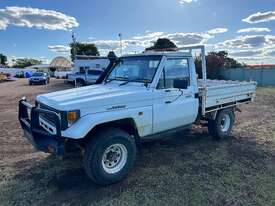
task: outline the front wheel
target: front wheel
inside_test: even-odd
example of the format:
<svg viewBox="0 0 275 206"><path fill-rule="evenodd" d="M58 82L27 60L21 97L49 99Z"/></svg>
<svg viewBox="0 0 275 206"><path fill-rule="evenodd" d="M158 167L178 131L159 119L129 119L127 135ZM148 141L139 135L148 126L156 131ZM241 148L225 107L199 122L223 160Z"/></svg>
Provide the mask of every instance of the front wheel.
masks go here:
<svg viewBox="0 0 275 206"><path fill-rule="evenodd" d="M95 183L102 185L108 185L119 181L126 177L132 167L133 166L136 154L136 147L134 139L129 134L122 130L115 128L111 128L100 132L91 140L87 146L84 156L84 167L87 174Z"/></svg>
<svg viewBox="0 0 275 206"><path fill-rule="evenodd" d="M208 130L211 135L216 139L226 138L226 137L230 136L230 135L232 131L233 125L235 121L235 115L233 109L229 108L218 111L215 120L209 120L208 123Z"/></svg>
<svg viewBox="0 0 275 206"><path fill-rule="evenodd" d="M80 87L85 86L85 81L81 79L76 79L75 84L76 87Z"/></svg>

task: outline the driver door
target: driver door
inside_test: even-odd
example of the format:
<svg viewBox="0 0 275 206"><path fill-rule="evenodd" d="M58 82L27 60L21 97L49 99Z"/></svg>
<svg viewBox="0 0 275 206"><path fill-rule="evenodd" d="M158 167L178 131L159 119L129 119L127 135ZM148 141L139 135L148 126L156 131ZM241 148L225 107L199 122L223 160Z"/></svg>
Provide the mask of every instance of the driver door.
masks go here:
<svg viewBox="0 0 275 206"><path fill-rule="evenodd" d="M193 123L196 118L198 107L198 101L195 97L195 92L193 91L193 87L190 87L190 73L189 66L187 58L168 58L163 69L162 74L160 78L158 83L157 88L154 92L153 105L153 133L157 133L171 129L177 128L183 126ZM176 81L180 79L186 79L188 86L184 89L175 88L174 83Z"/></svg>

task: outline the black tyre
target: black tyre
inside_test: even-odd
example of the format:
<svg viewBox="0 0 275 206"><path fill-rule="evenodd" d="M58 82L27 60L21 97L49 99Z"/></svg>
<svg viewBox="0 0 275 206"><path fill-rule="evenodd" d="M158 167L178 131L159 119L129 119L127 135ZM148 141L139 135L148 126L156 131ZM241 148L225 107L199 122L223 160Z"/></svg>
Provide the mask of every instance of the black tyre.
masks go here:
<svg viewBox="0 0 275 206"><path fill-rule="evenodd" d="M233 109L229 108L228 109L224 109L218 112L216 116L215 120L209 120L208 123L208 130L211 135L216 139L226 138L226 137L230 136L230 135L232 131L233 125L235 121L235 117Z"/></svg>
<svg viewBox="0 0 275 206"><path fill-rule="evenodd" d="M32 82L29 82L29 85L32 85Z"/></svg>
<svg viewBox="0 0 275 206"><path fill-rule="evenodd" d="M75 82L76 85L74 86L79 87L85 86L85 81L81 79L76 79L76 84Z"/></svg>
<svg viewBox="0 0 275 206"><path fill-rule="evenodd" d="M135 160L136 154L136 145L134 139L129 134L122 130L115 128L110 128L104 131L100 131L89 143L86 148L84 156L84 167L87 174L95 183L102 185L108 185L119 181L126 177L133 165Z"/></svg>

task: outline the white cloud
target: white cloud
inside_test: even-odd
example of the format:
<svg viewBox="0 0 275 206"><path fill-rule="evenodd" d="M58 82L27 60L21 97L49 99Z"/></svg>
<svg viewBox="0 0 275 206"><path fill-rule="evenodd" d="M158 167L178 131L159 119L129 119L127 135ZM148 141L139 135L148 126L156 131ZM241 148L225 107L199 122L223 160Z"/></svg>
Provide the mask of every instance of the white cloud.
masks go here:
<svg viewBox="0 0 275 206"><path fill-rule="evenodd" d="M253 64L257 64L265 62L268 63L274 63L275 51L275 50L266 50L266 47L263 47L263 48L255 50L247 50L233 51L229 52L229 55L234 58L241 62L244 62Z"/></svg>
<svg viewBox="0 0 275 206"><path fill-rule="evenodd" d="M227 50L230 56L236 59L241 62L251 63L254 64L258 64L263 62L268 63L274 63L275 59L275 46L271 43L275 42L275 36L268 35L264 36L265 42L266 43L260 44L262 45L254 49L253 47L248 49L243 47L224 47L223 50ZM235 49L238 48L238 50Z"/></svg>
<svg viewBox="0 0 275 206"><path fill-rule="evenodd" d="M117 50L120 46L120 41L118 40L98 40L90 42L93 43L101 50L109 50L107 51L113 50ZM125 43L122 44L125 45Z"/></svg>
<svg viewBox="0 0 275 206"><path fill-rule="evenodd" d="M242 33L257 32L270 32L272 31L268 28L244 28L246 29L241 29L236 32L238 33Z"/></svg>
<svg viewBox="0 0 275 206"><path fill-rule="evenodd" d="M217 48L221 49L224 48L234 48L245 49L261 47L271 45L275 43L275 36L269 35L247 35L245 36L239 36L233 39L230 39L223 42L217 44L216 47Z"/></svg>
<svg viewBox="0 0 275 206"><path fill-rule="evenodd" d="M27 7L14 7L7 7L4 9L0 9L0 29L6 29L9 25L13 25L23 27L27 27L31 28L33 27L41 29L58 30L67 30L80 25L75 18L56 11Z"/></svg>
<svg viewBox="0 0 275 206"><path fill-rule="evenodd" d="M129 44L143 47L147 47L149 46L159 38L163 38L165 37L165 33L163 32L147 32L143 35L138 35L133 37L126 42L129 43Z"/></svg>
<svg viewBox="0 0 275 206"><path fill-rule="evenodd" d="M154 32L151 33L147 33L143 35L136 36L129 40L128 41L129 44L147 47L151 45L159 38L167 38L174 42L178 46L190 45L201 44L206 43L210 38L214 37L206 33L184 33L180 32L174 33Z"/></svg>
<svg viewBox="0 0 275 206"><path fill-rule="evenodd" d="M53 52L62 53L66 53L70 52L70 47L69 46L59 45L51 45L53 46L48 46L49 49Z"/></svg>
<svg viewBox="0 0 275 206"><path fill-rule="evenodd" d="M224 33L228 31L228 29L226 28L214 28L216 29L212 29L207 32L207 33L211 34L215 34Z"/></svg>
<svg viewBox="0 0 275 206"><path fill-rule="evenodd" d="M1 19L1 15L0 17L0 30L5 30L7 26L7 21L5 19Z"/></svg>
<svg viewBox="0 0 275 206"><path fill-rule="evenodd" d="M211 38L213 38L214 37L206 33L174 33L172 34L168 34L165 36L164 37L168 38L175 42L177 46L186 46L191 45L204 44Z"/></svg>
<svg viewBox="0 0 275 206"><path fill-rule="evenodd" d="M159 38L167 38L174 42L178 47L190 45L205 44L209 39L215 37L207 33L180 33L182 32L174 33L154 32L148 33L147 31L144 35L140 35L134 36L131 38L123 40L122 41L123 50L127 50L127 54L136 51L144 51L145 48L152 46L155 41ZM93 40L88 43L94 43L98 48L101 54L106 54L111 50L112 50L119 53L120 51L120 41L118 40Z"/></svg>
<svg viewBox="0 0 275 206"><path fill-rule="evenodd" d="M274 50L270 50L265 52L265 55L273 57L275 57L275 48Z"/></svg>
<svg viewBox="0 0 275 206"><path fill-rule="evenodd" d="M260 50L249 50L235 51L228 53L232 56L237 57L248 57L260 55L263 53L262 49L258 49Z"/></svg>
<svg viewBox="0 0 275 206"><path fill-rule="evenodd" d="M250 24L263 22L268 22L274 20L275 20L275 11L270 11L266 12L258 12L249 16L241 21L245 22L250 23Z"/></svg>
<svg viewBox="0 0 275 206"><path fill-rule="evenodd" d="M239 61L243 61L247 63L253 63L253 64L261 62L272 63L274 63L275 59L275 45L274 47L275 41L275 36L271 35L248 35L246 36L239 36L235 38L227 40L216 45L215 48L220 50L224 50L228 51L230 56L237 59Z"/></svg>
<svg viewBox="0 0 275 206"><path fill-rule="evenodd" d="M193 2L197 2L197 0L179 0L177 1L181 4L189 4Z"/></svg>

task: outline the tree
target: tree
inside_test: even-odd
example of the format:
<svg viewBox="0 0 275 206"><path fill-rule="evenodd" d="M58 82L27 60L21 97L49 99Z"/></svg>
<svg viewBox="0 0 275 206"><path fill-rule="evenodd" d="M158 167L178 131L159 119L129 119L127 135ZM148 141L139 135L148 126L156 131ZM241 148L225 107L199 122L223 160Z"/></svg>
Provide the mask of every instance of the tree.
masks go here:
<svg viewBox="0 0 275 206"><path fill-rule="evenodd" d="M210 52L206 55L206 59L207 75L210 79L217 78L219 77L219 69L224 68L233 68L242 67L242 64L241 64L234 59L229 57L228 58L228 53L225 51L220 51L218 52ZM197 56L195 58L195 63L197 71L197 72L199 75L200 78L201 76L201 58Z"/></svg>
<svg viewBox="0 0 275 206"><path fill-rule="evenodd" d="M164 50L162 49L170 50L172 51L176 49L177 47L172 41L166 38L159 38L154 44L154 45L145 49L146 51L151 50Z"/></svg>
<svg viewBox="0 0 275 206"><path fill-rule="evenodd" d="M13 67L18 68L23 68L34 65L39 64L43 63L42 62L42 61L34 59L28 58L24 58L20 59L16 59L14 65L13 63Z"/></svg>
<svg viewBox="0 0 275 206"><path fill-rule="evenodd" d="M7 61L7 56L5 56L5 55L0 53L0 65L6 65Z"/></svg>
<svg viewBox="0 0 275 206"><path fill-rule="evenodd" d="M100 54L97 47L94 45L96 44L88 43L74 42L70 44L71 50L71 60L74 61L75 57L75 55L84 55L99 56Z"/></svg>

